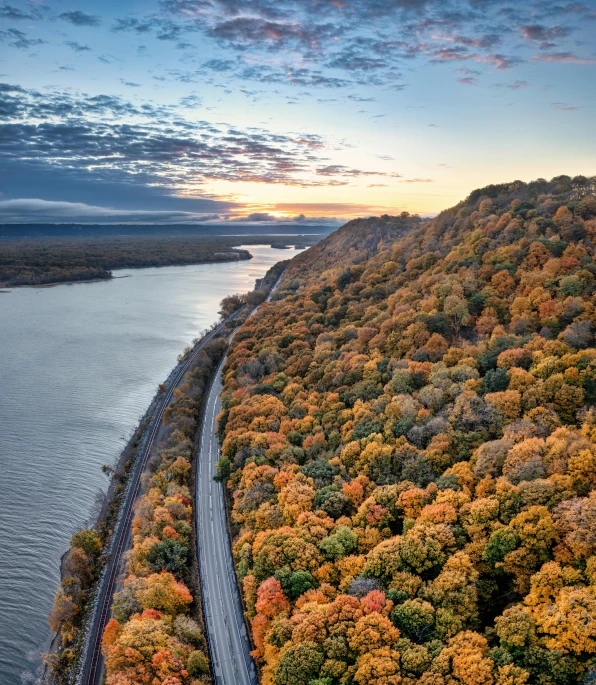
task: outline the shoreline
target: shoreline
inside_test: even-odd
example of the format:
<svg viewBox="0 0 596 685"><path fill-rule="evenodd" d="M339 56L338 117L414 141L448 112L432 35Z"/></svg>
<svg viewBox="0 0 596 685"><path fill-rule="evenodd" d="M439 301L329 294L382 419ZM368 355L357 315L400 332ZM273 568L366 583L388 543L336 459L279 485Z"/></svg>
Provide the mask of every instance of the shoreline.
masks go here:
<svg viewBox="0 0 596 685"><path fill-rule="evenodd" d="M201 348L219 327L225 338L244 321L240 308L229 317L214 323L201 337L192 341L192 346L183 351L165 381L159 385L148 407L137 423L130 437L113 466L111 466L112 476L102 508L92 526L106 540L99 573L83 609L83 620L76 639L72 646L79 654L73 662L73 668L55 677L46 664L43 676L45 682L55 685L70 685L75 682L88 645L87 640L94 627L93 617L107 566L107 560L111 554L116 540L114 533L123 514L123 508L135 469L149 438L147 430L153 423L156 411L160 410L160 404L165 393L184 381L184 376L178 380L179 373L196 350ZM198 613L203 623L200 577L191 563L190 571L193 584L199 595L194 597ZM62 648L60 633L54 633L47 654L59 656ZM255 281L254 289L262 287L269 276L288 262L282 261L271 267L263 277ZM61 580L63 577L63 561L68 550L61 557ZM200 437L200 421L199 428L195 441ZM150 464L151 454L146 466ZM151 446L152 453L156 446ZM112 593L110 601L114 601Z"/></svg>
<svg viewBox="0 0 596 685"><path fill-rule="evenodd" d="M147 408L135 426L129 439L111 467L112 477L100 512L91 525L92 529L101 532L111 531L102 554L104 564L95 583L91 598L84 607L84 618L77 638L76 647L80 656L74 661L78 663L83 651L89 625L89 621L93 613L99 587L104 575L106 555L110 555L114 542L113 533L122 514L122 509L136 462L139 455L138 450L144 448L148 439L147 430L151 423L165 393L172 387L177 387L176 379L188 358L197 348L201 348L204 342L219 325L226 324L225 320L213 324L201 337L194 340L191 348L182 352L167 377L158 387ZM52 685L61 685L74 682L78 668L56 679L45 664L42 682ZM53 633L47 654L56 654L61 650L60 633ZM60 572L61 581L64 576L63 562L71 547L61 555Z"/></svg>
<svg viewBox="0 0 596 685"><path fill-rule="evenodd" d="M34 284L9 286L10 290L0 290L0 293L4 292L7 293L12 292L12 290L29 288L42 289L52 288L64 285L78 285L104 282L118 279L129 278L133 276L133 273L121 276L112 276L109 278L100 278L53 282L45 284L35 285ZM159 267L124 267L127 268L161 268Z"/></svg>
<svg viewBox="0 0 596 685"><path fill-rule="evenodd" d="M133 273L121 276L115 276L111 275L106 278L77 279L37 284L7 285L0 285L0 293L8 294L17 289L23 289L27 288L42 289L52 288L64 285L74 285L98 283L119 279L132 277ZM242 254L236 259L216 259L192 262L173 262L169 264L130 266L123 266L113 270L133 269L160 268L175 266L191 266L211 264L217 264L234 263L248 261L255 258L250 252L246 251L247 255L246 257Z"/></svg>

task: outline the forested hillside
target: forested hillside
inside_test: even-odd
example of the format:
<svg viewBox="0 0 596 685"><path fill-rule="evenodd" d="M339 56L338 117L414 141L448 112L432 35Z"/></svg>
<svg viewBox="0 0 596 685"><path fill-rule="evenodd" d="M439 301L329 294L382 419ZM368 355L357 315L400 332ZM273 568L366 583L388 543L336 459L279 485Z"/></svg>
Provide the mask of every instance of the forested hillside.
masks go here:
<svg viewBox="0 0 596 685"><path fill-rule="evenodd" d="M593 179L561 177L551 180L486 187L427 223L405 215L352 222L291 262L273 301L248 320L235 338L225 372L224 408L219 420L223 445L219 471L233 496L234 551L264 685L567 685L594 681L593 659L596 654L596 412L592 407L596 398L596 202Z"/></svg>

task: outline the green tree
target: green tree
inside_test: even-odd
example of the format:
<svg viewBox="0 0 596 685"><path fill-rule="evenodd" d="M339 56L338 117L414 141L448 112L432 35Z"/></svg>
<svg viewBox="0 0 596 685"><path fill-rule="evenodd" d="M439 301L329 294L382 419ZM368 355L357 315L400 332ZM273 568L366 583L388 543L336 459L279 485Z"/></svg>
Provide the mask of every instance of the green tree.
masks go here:
<svg viewBox="0 0 596 685"><path fill-rule="evenodd" d="M275 673L275 685L306 685L317 676L325 658L322 650L320 646L313 642L307 641L296 645L292 645L285 650Z"/></svg>

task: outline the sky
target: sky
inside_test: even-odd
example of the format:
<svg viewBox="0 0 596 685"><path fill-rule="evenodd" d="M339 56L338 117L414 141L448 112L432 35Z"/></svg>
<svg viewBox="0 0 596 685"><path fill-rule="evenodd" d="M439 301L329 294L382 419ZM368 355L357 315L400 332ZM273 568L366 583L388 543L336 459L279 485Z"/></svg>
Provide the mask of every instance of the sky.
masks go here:
<svg viewBox="0 0 596 685"><path fill-rule="evenodd" d="M355 217L407 211L431 216L465 198L474 189L491 183L596 173L596 0L569 2L565 0L221 0L15 0L3 5L0 0L0 222L230 222L239 221L336 222Z"/></svg>

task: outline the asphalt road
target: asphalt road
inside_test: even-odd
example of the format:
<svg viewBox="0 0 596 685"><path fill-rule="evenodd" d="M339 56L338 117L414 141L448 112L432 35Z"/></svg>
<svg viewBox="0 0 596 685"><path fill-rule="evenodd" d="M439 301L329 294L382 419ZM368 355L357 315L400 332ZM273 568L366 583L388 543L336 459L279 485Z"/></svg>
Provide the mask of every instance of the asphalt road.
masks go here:
<svg viewBox="0 0 596 685"><path fill-rule="evenodd" d="M216 418L221 409L220 395L222 388L222 369L226 360L225 356L215 375L204 410L197 460L195 502L196 506L197 549L204 616L211 663L216 685L258 685L258 679L254 663L250 655L251 647L244 616L231 552L223 485L213 480L220 455L219 442L216 429ZM265 301L269 302L281 279L281 274ZM251 312L250 317L257 311L258 307ZM229 337L231 342L235 332Z"/></svg>
<svg viewBox="0 0 596 685"><path fill-rule="evenodd" d="M186 361L180 364L170 385L159 401L144 435L142 448L137 455L131 474L128 488L113 535L110 554L99 583L94 606L88 624L87 633L78 675L75 681L77 685L100 685L103 673L103 657L101 651L101 643L104 630L110 617L114 591L120 571L122 556L127 548L135 502L139 494L141 477L145 469L162 422L163 414L171 401L174 389L180 384L194 359L207 342L216 336L225 323L236 316L236 312L211 332L193 351Z"/></svg>
<svg viewBox="0 0 596 685"><path fill-rule="evenodd" d="M251 648L234 570L227 525L223 485L213 480L216 464L220 455L218 438L216 432L216 417L220 410L221 374L225 358L220 365L210 390L205 409L197 462L196 495L196 510L199 571L205 621L212 667L216 685L258 685L258 680L255 667L250 654Z"/></svg>

